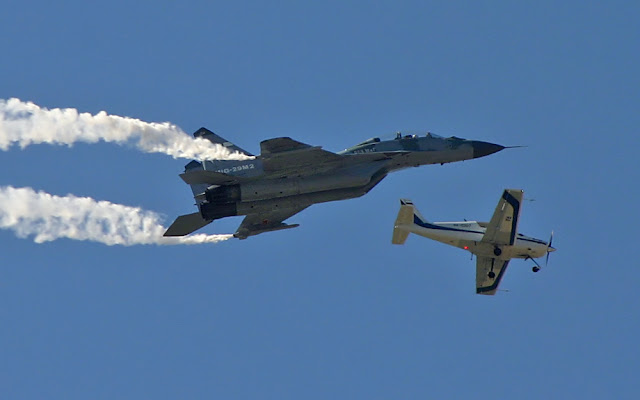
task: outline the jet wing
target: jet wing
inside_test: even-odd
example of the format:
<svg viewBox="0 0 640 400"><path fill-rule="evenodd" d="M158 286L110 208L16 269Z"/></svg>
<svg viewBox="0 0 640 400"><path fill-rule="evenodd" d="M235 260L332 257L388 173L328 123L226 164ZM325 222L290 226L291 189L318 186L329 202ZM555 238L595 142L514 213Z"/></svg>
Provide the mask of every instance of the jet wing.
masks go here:
<svg viewBox="0 0 640 400"><path fill-rule="evenodd" d="M518 189L508 189L504 191L491 219L487 226L486 231L481 241L499 245L514 245L517 233L518 222L523 196L523 191Z"/></svg>
<svg viewBox="0 0 640 400"><path fill-rule="evenodd" d="M279 209L264 213L254 214L250 214L245 217L235 234L234 237L241 239L246 239L247 237L266 232L294 228L300 225L298 224L294 224L290 225L283 223L283 221L308 207L309 206L299 206L301 207Z"/></svg>
<svg viewBox="0 0 640 400"><path fill-rule="evenodd" d="M509 260L502 260L494 258L477 256L476 277L476 294L494 295L507 268Z"/></svg>

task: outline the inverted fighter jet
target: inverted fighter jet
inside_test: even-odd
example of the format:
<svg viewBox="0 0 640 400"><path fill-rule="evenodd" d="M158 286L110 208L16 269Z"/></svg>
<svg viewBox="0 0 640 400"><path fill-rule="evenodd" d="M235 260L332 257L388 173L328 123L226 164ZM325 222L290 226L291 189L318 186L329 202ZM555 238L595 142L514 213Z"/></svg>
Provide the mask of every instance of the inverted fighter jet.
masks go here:
<svg viewBox="0 0 640 400"><path fill-rule="evenodd" d="M298 224L284 224L285 220L313 204L359 197L367 193L391 172L409 167L431 164L441 164L478 158L495 153L505 148L501 145L452 137L445 138L429 133L421 136L397 134L388 140L373 138L338 153L331 152L284 137L266 140L260 143L261 155L255 156L203 127L193 134L224 146L230 150L252 157L246 160L214 160L199 162L193 161L185 166L185 172L179 176L191 187L199 212L178 217L163 236L182 236L192 233L217 219L240 215L246 216L234 236L241 239L266 232L297 227Z"/></svg>
<svg viewBox="0 0 640 400"><path fill-rule="evenodd" d="M410 232L450 245L469 251L476 256L476 294L494 295L511 259L514 258L531 259L535 264L532 269L534 273L540 271L540 266L535 259L547 255L547 262L549 253L556 250L552 245L552 238L547 242L523 235L517 232L519 218L523 196L523 191L518 189L506 189L500 199L490 222L463 221L459 222L437 222L431 223L425 220L416 209L411 200L401 199L401 206L394 227L392 239L392 244L404 244Z"/></svg>

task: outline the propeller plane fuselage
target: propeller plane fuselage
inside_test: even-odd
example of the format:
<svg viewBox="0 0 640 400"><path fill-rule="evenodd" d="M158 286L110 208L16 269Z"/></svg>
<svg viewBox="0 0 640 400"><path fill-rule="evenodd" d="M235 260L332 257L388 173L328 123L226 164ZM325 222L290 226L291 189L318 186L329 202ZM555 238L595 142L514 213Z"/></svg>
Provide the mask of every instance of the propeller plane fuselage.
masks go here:
<svg viewBox="0 0 640 400"><path fill-rule="evenodd" d="M486 231L488 223L484 222L471 221L453 222L434 222L432 223L416 220L413 226L409 228L411 232L434 240L466 250L478 256L496 257L496 252L501 253L497 257L505 260L513 258L529 259L539 258L545 256L547 252L548 243L542 240L534 238L518 233L514 245L504 245L491 243L482 241ZM549 249L551 252L555 249Z"/></svg>
<svg viewBox="0 0 640 400"><path fill-rule="evenodd" d="M548 242L518 233L518 224L523 196L523 191L518 189L506 189L499 201L490 222L465 221L457 222L429 222L417 211L411 200L401 199L401 206L395 222L392 239L392 244L404 244L409 234L414 233L470 252L476 256L476 289L478 294L494 295L511 258L531 259L535 264L532 271L536 272L541 268L535 259L547 255L556 250L551 246L552 238Z"/></svg>

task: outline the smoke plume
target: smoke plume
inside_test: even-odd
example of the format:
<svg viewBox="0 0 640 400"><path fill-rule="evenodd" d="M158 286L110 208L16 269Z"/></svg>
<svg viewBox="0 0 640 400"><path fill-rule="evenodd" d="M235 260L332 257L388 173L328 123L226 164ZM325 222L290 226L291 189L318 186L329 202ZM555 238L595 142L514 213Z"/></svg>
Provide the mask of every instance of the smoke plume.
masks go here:
<svg viewBox="0 0 640 400"><path fill-rule="evenodd" d="M149 244L166 245L212 243L229 239L233 235L215 235L197 234L184 237L162 237L166 228L161 225L159 215L153 212L104 201L97 201L91 198L68 195L63 197L35 191L31 188L17 188L6 186L0 188L0 228L13 230L21 238L33 236L36 244L63 238L99 242L108 245L125 245Z"/></svg>
<svg viewBox="0 0 640 400"><path fill-rule="evenodd" d="M244 159L251 158L236 152L232 153L222 145L214 144L205 139L191 137L176 126L169 123L148 123L137 119L110 115L103 111L93 115L89 113L81 113L72 108L61 109L57 108L51 109L42 108L31 102L24 102L15 98L7 100L0 99L0 149L7 150L14 144L24 148L33 144L45 143L71 146L75 142L95 143L101 141L115 143L120 145L127 144L132 145L147 153L162 153L178 158L205 160L220 159Z"/></svg>

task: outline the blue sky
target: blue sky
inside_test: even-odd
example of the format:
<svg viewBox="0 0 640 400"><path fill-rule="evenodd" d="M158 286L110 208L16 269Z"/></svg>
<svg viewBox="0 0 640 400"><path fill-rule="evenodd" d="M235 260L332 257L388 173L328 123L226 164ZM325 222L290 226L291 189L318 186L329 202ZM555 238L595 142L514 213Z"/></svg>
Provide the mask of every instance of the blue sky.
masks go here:
<svg viewBox="0 0 640 400"><path fill-rule="evenodd" d="M40 244L0 229L0 393L14 399L250 398L635 398L639 353L637 232L640 65L639 6L634 2L336 2L107 2L7 2L0 16L0 99L15 97L49 108L66 107L176 124L189 133L203 125L256 154L261 140L285 135L336 152L368 138L401 130L420 130L528 148L509 150L481 159L443 166L427 166L392 174L364 198L313 206L289 220L300 228L211 245L121 247L66 239ZM0 186L30 187L63 196L71 193L160 212L169 224L175 216L193 211L191 193L178 176L187 161L110 144L77 144L72 147L40 145L0 152ZM389 244L400 197L411 198L428 220L489 219L503 188L523 188L527 197L520 223L521 232L543 239L556 230L550 266L534 276L529 262L513 261L496 297L475 296L474 263L465 252L414 236L403 247ZM232 233L242 219L230 218L204 228L207 233Z"/></svg>

